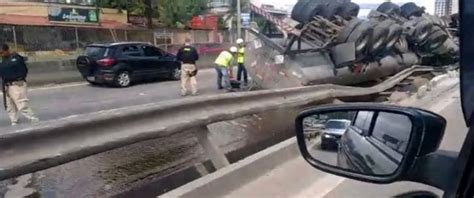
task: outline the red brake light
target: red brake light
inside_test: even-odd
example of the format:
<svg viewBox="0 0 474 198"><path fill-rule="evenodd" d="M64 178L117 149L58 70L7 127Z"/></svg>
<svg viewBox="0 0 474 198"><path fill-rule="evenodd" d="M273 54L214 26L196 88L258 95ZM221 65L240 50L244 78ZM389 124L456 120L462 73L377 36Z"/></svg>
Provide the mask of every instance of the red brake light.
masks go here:
<svg viewBox="0 0 474 198"><path fill-rule="evenodd" d="M111 66L115 64L115 60L110 58L103 58L105 59L98 60L97 63L98 64L101 66Z"/></svg>

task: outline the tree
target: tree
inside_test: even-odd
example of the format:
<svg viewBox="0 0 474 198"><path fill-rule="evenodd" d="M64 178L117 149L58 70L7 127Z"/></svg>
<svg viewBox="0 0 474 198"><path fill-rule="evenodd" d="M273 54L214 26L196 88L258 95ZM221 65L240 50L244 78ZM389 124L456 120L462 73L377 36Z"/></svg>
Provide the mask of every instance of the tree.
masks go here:
<svg viewBox="0 0 474 198"><path fill-rule="evenodd" d="M111 8L118 9L120 13L124 10L127 10L134 14L144 15L146 6L143 0L136 0L132 1L126 0L97 0L98 6L104 8Z"/></svg>
<svg viewBox="0 0 474 198"><path fill-rule="evenodd" d="M172 27L184 27L187 21L191 19L194 16L201 14L205 10L206 6L207 0L159 0L158 6L158 10L157 14L160 21L167 26Z"/></svg>

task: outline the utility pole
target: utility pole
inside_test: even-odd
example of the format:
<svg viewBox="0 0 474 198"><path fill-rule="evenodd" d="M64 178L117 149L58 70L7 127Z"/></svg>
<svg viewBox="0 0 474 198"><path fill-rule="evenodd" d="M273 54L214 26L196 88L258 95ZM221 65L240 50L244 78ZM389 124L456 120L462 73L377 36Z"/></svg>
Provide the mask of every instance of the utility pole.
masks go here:
<svg viewBox="0 0 474 198"><path fill-rule="evenodd" d="M237 37L240 38L241 38L241 0L237 0Z"/></svg>

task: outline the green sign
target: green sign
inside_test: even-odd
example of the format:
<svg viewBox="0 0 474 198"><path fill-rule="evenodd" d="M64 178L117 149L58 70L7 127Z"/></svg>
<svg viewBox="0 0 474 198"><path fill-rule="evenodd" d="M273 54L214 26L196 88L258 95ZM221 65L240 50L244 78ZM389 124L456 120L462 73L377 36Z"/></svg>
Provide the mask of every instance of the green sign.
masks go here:
<svg viewBox="0 0 474 198"><path fill-rule="evenodd" d="M99 23L99 19L97 10L94 8L79 8L67 7L51 6L49 7L48 8L48 20L51 22L69 23L82 24L97 24Z"/></svg>

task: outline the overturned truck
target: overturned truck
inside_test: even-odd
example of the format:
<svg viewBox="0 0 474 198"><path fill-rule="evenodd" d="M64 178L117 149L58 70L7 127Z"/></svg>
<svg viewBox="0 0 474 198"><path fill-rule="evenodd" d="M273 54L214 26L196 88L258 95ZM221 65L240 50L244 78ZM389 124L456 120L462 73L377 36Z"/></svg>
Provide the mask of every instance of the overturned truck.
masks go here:
<svg viewBox="0 0 474 198"><path fill-rule="evenodd" d="M253 14L265 20L258 25L254 23L248 30L253 36L249 39L246 48L246 64L249 72L255 84L263 88L281 88L302 86L325 83L348 85L356 84L395 74L401 70L416 64L438 66L453 64L458 61L459 48L449 26L450 22L445 19L425 13L424 8L420 7L413 3L407 3L401 6L388 2L381 4L376 10L372 10L366 19L358 19L359 7L356 3L342 3L330 0L299 0L291 12L291 18L284 14L278 13L266 8L262 8L251 4Z"/></svg>

